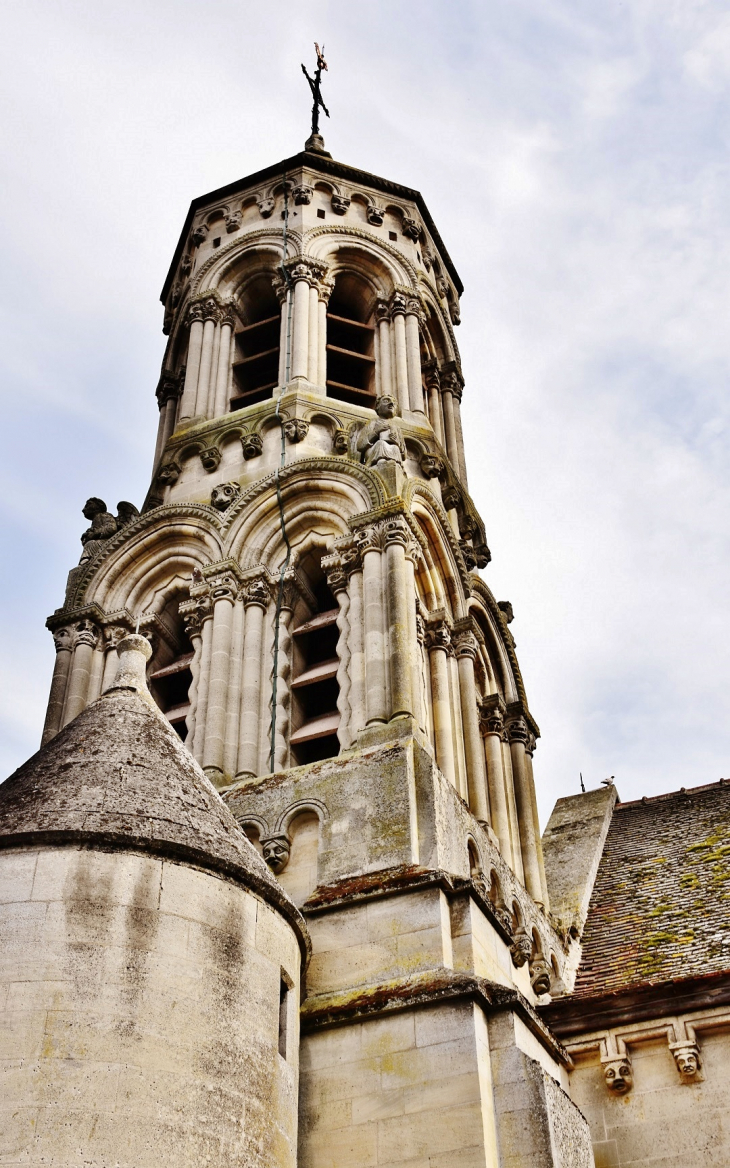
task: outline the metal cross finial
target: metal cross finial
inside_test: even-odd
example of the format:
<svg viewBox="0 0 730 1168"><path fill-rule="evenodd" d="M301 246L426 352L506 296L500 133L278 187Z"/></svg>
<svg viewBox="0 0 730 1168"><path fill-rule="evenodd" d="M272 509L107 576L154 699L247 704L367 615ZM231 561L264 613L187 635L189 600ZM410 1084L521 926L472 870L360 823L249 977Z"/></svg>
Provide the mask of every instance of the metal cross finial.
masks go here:
<svg viewBox="0 0 730 1168"><path fill-rule="evenodd" d="M315 41L315 47L317 58L317 66L313 79L309 74L304 64L300 67L308 81L313 97L311 136L307 144L308 148L313 139L319 141L315 144L323 146L319 134L319 112L320 107L329 119L330 115L321 95L321 74L328 69L324 56L324 44L321 49Z"/></svg>

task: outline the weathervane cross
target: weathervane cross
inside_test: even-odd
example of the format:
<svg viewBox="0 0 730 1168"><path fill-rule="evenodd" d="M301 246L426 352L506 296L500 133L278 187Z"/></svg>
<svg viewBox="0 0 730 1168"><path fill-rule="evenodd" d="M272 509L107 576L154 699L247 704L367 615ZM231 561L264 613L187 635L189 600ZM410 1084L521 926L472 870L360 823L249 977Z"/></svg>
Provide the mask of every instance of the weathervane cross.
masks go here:
<svg viewBox="0 0 730 1168"><path fill-rule="evenodd" d="M317 66L313 79L309 74L304 64L300 65L309 84L313 99L311 133L311 137L307 144L308 147L312 141L320 138L319 131L319 112L320 107L329 119L330 114L322 98L321 91L321 74L328 69L324 56L324 44L321 50L316 41L314 44L317 56Z"/></svg>

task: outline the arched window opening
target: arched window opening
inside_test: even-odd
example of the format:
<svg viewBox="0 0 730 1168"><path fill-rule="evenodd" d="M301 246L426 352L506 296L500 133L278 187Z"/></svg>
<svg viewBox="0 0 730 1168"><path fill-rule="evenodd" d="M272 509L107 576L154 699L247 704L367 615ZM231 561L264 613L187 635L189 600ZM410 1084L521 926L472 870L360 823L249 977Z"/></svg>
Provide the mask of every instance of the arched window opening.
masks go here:
<svg viewBox="0 0 730 1168"><path fill-rule="evenodd" d="M239 314L243 322L242 326L236 331L233 364L233 392L230 405L232 411L267 399L278 383L281 313L269 274L262 273L247 285L239 308Z"/></svg>
<svg viewBox="0 0 730 1168"><path fill-rule="evenodd" d="M370 321L372 314L372 296L366 285L354 275L343 273L337 277L329 302L327 316L327 393L331 397L361 405L373 405L375 400L374 378L375 360L373 353L375 327Z"/></svg>
<svg viewBox="0 0 730 1168"><path fill-rule="evenodd" d="M178 601L169 602L161 615L165 626L173 635L175 640L174 648L164 641L156 655L155 666L149 676L150 690L156 702L182 741L186 740L187 732L186 719L190 710L189 690L192 683L191 665L193 658L193 647L186 633L178 611Z"/></svg>
<svg viewBox="0 0 730 1168"><path fill-rule="evenodd" d="M315 605L307 620L293 629L292 693L293 697L291 747L294 766L336 756L339 752L338 729L340 717L337 707L339 687L336 677L338 666L337 646L339 631L337 627L338 606L319 563L321 553L309 557L301 566L315 600Z"/></svg>
<svg viewBox="0 0 730 1168"><path fill-rule="evenodd" d="M318 859L320 828L319 816L313 810L305 810L296 816L288 825L287 834L291 842L289 861L276 877L295 904L301 905L318 885Z"/></svg>

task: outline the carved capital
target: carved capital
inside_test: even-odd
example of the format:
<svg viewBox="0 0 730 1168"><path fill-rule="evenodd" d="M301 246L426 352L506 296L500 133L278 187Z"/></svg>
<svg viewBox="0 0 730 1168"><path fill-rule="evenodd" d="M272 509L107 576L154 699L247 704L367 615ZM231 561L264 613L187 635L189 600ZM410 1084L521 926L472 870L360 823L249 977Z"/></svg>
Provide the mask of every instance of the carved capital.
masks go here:
<svg viewBox="0 0 730 1168"><path fill-rule="evenodd" d="M221 459L221 452L217 447L212 446L201 450L199 456L204 469L209 473L215 471L219 466Z"/></svg>
<svg viewBox="0 0 730 1168"><path fill-rule="evenodd" d="M370 551L382 551L382 539L381 532L377 524L358 531L354 537L356 545L361 557Z"/></svg>
<svg viewBox="0 0 730 1168"><path fill-rule="evenodd" d="M181 468L177 462L172 461L160 467L156 477L158 485L166 486L174 484L180 476Z"/></svg>
<svg viewBox="0 0 730 1168"><path fill-rule="evenodd" d="M215 571L206 576L206 580L209 586L211 599L214 603L219 600L229 600L232 604L235 600L238 592L238 581L233 573L225 569Z"/></svg>
<svg viewBox="0 0 730 1168"><path fill-rule="evenodd" d="M345 549L341 554L341 559L343 570L347 573L348 578L354 573L362 570L362 561L360 548L357 546L352 546Z"/></svg>
<svg viewBox="0 0 730 1168"><path fill-rule="evenodd" d="M478 651L478 643L473 633L469 631L462 631L454 633L453 642L456 658L468 657L475 661Z"/></svg>
<svg viewBox="0 0 730 1168"><path fill-rule="evenodd" d="M402 222L402 231L405 236L415 242L417 242L421 234L421 228L418 222L413 218L408 216L404 216Z"/></svg>
<svg viewBox="0 0 730 1168"><path fill-rule="evenodd" d="M221 316L220 321L221 325L228 325L231 329L235 328L237 319L234 303L230 302L222 306L221 311Z"/></svg>
<svg viewBox="0 0 730 1168"><path fill-rule="evenodd" d="M189 305L188 309L187 320L188 325L192 325L196 321L202 321L204 317L204 312L203 303L200 301L195 301Z"/></svg>
<svg viewBox="0 0 730 1168"><path fill-rule="evenodd" d="M366 215L369 223L374 226L382 226L384 219L385 209L373 205L369 205L366 210Z"/></svg>
<svg viewBox="0 0 730 1168"><path fill-rule="evenodd" d="M239 483L235 481L230 481L214 487L211 493L211 506L223 513L240 497L241 491Z"/></svg>
<svg viewBox="0 0 730 1168"><path fill-rule="evenodd" d="M492 694L485 698L480 705L479 714L481 735L494 734L502 738L504 734L504 720L505 708L504 703L498 694Z"/></svg>
<svg viewBox="0 0 730 1168"><path fill-rule="evenodd" d="M392 318L400 314L405 315L407 311L408 299L401 292L395 292L391 298L389 306L391 319Z"/></svg>
<svg viewBox="0 0 730 1168"><path fill-rule="evenodd" d="M314 259L308 256L299 256L287 261L285 266L293 283L304 279L312 287L317 287L327 274L328 266L325 262Z"/></svg>
<svg viewBox="0 0 730 1168"><path fill-rule="evenodd" d="M156 397L161 410L170 399L175 399L179 396L181 387L180 386L178 376L166 370L161 377L156 390Z"/></svg>
<svg viewBox="0 0 730 1168"><path fill-rule="evenodd" d="M207 321L211 320L216 323L220 321L222 314L221 308L214 297L208 297L202 301L203 315L203 320Z"/></svg>
<svg viewBox="0 0 730 1168"><path fill-rule="evenodd" d="M67 627L56 630L52 633L56 653L63 651L71 651L73 647L73 632L71 628Z"/></svg>
<svg viewBox="0 0 730 1168"><path fill-rule="evenodd" d="M309 429L309 422L298 418L294 418L286 421L283 425L284 432L288 441L294 444L301 442L307 436Z"/></svg>
<svg viewBox="0 0 730 1168"><path fill-rule="evenodd" d="M286 834L278 834L261 840L263 858L274 874L278 875L287 866L290 856L291 842Z"/></svg>
<svg viewBox="0 0 730 1168"><path fill-rule="evenodd" d="M231 213L226 217L225 222L226 232L230 234L235 232L240 228L242 219L242 214L240 210Z"/></svg>
<svg viewBox="0 0 730 1168"><path fill-rule="evenodd" d="M339 215L345 215L350 205L351 201L350 197L345 196L333 193L331 199L332 210Z"/></svg>
<svg viewBox="0 0 730 1168"><path fill-rule="evenodd" d="M526 721L521 716L508 721L506 728L507 737L510 744L515 743L522 743L526 746L529 742L530 734Z"/></svg>
<svg viewBox="0 0 730 1168"><path fill-rule="evenodd" d="M426 632L426 645L429 651L441 650L448 653L451 649L451 636L449 628L445 621L441 620L427 625Z"/></svg>
<svg viewBox="0 0 730 1168"><path fill-rule="evenodd" d="M325 573L328 585L334 595L346 589L348 581L348 574L345 568L341 554L334 552L322 558L321 563L322 568Z"/></svg>
<svg viewBox="0 0 730 1168"><path fill-rule="evenodd" d="M252 580L244 587L243 594L244 605L247 607L251 605L257 605L265 609L267 608L271 597L270 589L267 583L261 576Z"/></svg>
<svg viewBox="0 0 730 1168"><path fill-rule="evenodd" d="M263 450L263 442L261 436L255 433L250 433L242 436L241 440L243 456L246 461L261 455Z"/></svg>
<svg viewBox="0 0 730 1168"><path fill-rule="evenodd" d="M103 630L105 647L109 650L115 650L119 644L130 632L129 628L119 625L108 626Z"/></svg>
<svg viewBox="0 0 730 1168"><path fill-rule="evenodd" d="M311 203L314 192L312 187L307 185L300 185L293 188L293 197L295 205L307 205Z"/></svg>
<svg viewBox="0 0 730 1168"><path fill-rule="evenodd" d="M83 619L76 624L74 641L75 645L86 645L93 648L97 645L100 635L99 629L91 620Z"/></svg>
<svg viewBox="0 0 730 1168"><path fill-rule="evenodd" d="M380 299L376 301L374 312L377 324L385 321L389 321L390 317L390 306L387 301Z"/></svg>
<svg viewBox="0 0 730 1168"><path fill-rule="evenodd" d="M382 524L382 540L385 547L391 544L398 544L404 548L408 548L412 538L409 526L402 516L398 516L391 519L385 520Z"/></svg>

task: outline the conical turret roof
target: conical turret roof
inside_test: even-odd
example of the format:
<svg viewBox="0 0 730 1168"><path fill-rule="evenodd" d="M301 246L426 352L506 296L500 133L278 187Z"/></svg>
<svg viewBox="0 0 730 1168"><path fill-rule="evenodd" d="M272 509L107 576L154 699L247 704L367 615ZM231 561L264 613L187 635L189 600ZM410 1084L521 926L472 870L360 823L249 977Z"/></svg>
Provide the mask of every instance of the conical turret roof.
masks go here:
<svg viewBox="0 0 730 1168"><path fill-rule="evenodd" d="M207 868L245 885L281 911L296 928L304 950L309 945L303 918L242 831L203 771L141 686L118 684L80 714L0 786L0 847L70 844L140 850Z"/></svg>

